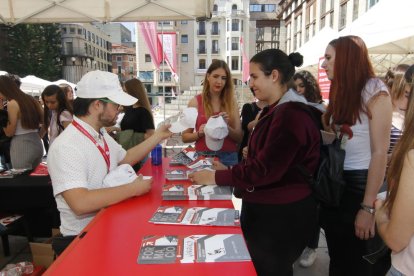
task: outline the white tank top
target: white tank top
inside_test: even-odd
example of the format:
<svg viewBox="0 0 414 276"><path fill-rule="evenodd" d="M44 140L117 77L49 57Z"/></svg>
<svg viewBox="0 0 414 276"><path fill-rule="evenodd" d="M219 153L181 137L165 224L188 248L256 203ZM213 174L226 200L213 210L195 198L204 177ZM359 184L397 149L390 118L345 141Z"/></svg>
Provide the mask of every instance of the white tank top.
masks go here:
<svg viewBox="0 0 414 276"><path fill-rule="evenodd" d="M21 120L19 118L17 121L15 133L14 135L20 135L29 133L38 132L38 129L29 129L23 128L21 124Z"/></svg>
<svg viewBox="0 0 414 276"><path fill-rule="evenodd" d="M351 127L353 134L352 139L348 140L345 145L345 149L346 153L344 164L344 170L355 170L368 169L371 158L370 133L369 132L369 119L366 113L362 113L360 117L362 121L357 120L356 124ZM386 91L388 94L388 89L384 83L380 79L376 78L372 78L367 81L362 93L363 104L366 106L370 99L381 91Z"/></svg>

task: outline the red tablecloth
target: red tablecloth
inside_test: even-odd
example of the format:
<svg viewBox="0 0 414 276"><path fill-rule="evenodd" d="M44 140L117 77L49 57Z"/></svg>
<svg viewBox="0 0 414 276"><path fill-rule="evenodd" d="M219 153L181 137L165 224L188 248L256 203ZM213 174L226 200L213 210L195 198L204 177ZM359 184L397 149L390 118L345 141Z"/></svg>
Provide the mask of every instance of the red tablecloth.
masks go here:
<svg viewBox="0 0 414 276"><path fill-rule="evenodd" d="M218 263L174 264L145 265L136 264L142 237L148 235L176 235L241 233L241 229L237 227L228 227L157 225L147 222L158 207L162 205L172 206L176 205L187 206L199 206L232 208L234 204L230 201L162 201L161 194L161 188L165 181L164 176L165 170L169 168L168 159L164 159L161 166L152 166L149 160L140 171L143 175L153 175L154 181L151 192L143 196L134 198L115 205L100 211L93 221L86 227L82 238L77 238L53 264L44 275L75 275L79 276L84 275L198 275L256 275L252 262Z"/></svg>

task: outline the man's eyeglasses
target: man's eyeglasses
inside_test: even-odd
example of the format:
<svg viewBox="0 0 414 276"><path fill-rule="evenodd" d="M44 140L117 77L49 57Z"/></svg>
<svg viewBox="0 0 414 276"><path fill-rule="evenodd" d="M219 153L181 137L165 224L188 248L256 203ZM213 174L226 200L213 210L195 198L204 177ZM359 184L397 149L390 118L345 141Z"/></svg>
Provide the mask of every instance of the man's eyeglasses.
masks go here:
<svg viewBox="0 0 414 276"><path fill-rule="evenodd" d="M120 108L120 104L118 104L114 102L107 98L100 98L97 100L107 103L111 103L115 105L118 110Z"/></svg>

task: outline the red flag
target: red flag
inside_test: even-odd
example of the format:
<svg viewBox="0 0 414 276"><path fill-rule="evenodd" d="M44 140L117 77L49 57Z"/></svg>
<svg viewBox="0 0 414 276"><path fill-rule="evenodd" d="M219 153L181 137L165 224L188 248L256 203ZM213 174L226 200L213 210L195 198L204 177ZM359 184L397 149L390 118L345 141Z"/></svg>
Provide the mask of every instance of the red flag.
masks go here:
<svg viewBox="0 0 414 276"><path fill-rule="evenodd" d="M249 61L247 58L246 54L244 50L243 41L243 37L240 37L240 44L242 55L242 82L246 82L248 81L250 76L249 75Z"/></svg>

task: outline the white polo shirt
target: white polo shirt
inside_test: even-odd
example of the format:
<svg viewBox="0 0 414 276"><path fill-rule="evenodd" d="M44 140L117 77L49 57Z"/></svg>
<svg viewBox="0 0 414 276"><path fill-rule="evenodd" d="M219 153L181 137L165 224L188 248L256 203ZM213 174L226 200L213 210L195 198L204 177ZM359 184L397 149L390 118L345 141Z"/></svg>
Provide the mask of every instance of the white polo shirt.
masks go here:
<svg viewBox="0 0 414 276"><path fill-rule="evenodd" d="M52 180L53 190L60 216L61 222L60 230L63 236L80 234L84 227L92 220L96 213L78 216L71 210L62 196L61 193L67 190L75 188L85 188L90 190L103 188L103 180L107 173L107 165L101 153L94 143L80 131L71 124L56 139L49 149L47 161L48 169ZM95 140L103 146L103 140L98 138L103 136L109 148L110 156L110 170L116 168L119 162L125 158L126 152L115 140L108 135L104 128L100 129L101 135L97 132L89 125L78 118L74 117L74 120L87 130Z"/></svg>

